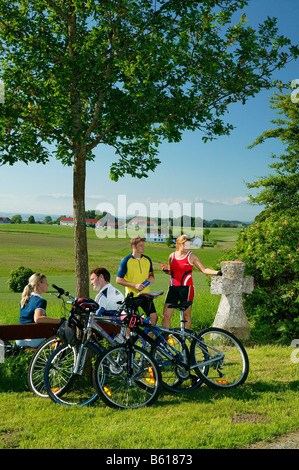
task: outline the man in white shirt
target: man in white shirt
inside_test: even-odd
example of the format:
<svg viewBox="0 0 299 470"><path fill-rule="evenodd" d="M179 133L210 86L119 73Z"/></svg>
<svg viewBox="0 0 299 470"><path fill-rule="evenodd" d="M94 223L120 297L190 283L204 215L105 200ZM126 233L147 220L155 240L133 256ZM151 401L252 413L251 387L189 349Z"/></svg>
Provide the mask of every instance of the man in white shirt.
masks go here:
<svg viewBox="0 0 299 470"><path fill-rule="evenodd" d="M110 284L110 274L104 267L99 267L92 270L90 274L90 282L94 290L100 292L96 295L95 300L99 305L99 310L97 311L97 315L105 314L106 315L110 315L114 314L119 307L121 302L123 302L124 298L123 294L117 289Z"/></svg>

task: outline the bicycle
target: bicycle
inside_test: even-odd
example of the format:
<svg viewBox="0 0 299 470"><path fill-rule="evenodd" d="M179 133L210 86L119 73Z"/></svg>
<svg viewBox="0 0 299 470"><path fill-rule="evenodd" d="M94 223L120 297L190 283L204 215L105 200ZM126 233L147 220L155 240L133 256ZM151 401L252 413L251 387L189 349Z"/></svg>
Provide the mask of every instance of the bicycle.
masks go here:
<svg viewBox="0 0 299 470"><path fill-rule="evenodd" d="M41 343L35 352L31 359L28 367L27 376L27 384L31 392L37 395L42 398L48 398L44 382L44 372L46 364L49 358L58 347L62 345L62 343L58 336L52 336Z"/></svg>
<svg viewBox="0 0 299 470"><path fill-rule="evenodd" d="M156 401L160 392L161 377L158 365L148 353L134 346L129 338L123 337L124 344L118 346L118 341L104 330L96 320L102 320L103 316L96 316L95 312L99 307L93 300L95 306L90 302L87 325L83 326L78 319L76 325L82 333L82 337L77 343L77 354L74 354L70 344L59 347L49 359L45 369L44 380L49 397L56 403L68 406L83 406L93 404L100 396L107 405L117 408L136 408L152 404ZM95 333L105 338L114 348L107 351L98 343ZM106 316L105 321L119 326L123 326L121 319L113 316ZM123 394L115 393L116 380L110 379L117 377L118 388ZM131 329L134 325L125 325L124 330ZM69 323L73 323L74 319L71 311Z"/></svg>
<svg viewBox="0 0 299 470"><path fill-rule="evenodd" d="M63 343L57 334L47 339L41 343L35 352L30 361L27 373L27 384L30 391L42 398L48 398L49 396L46 390L44 380L44 375L45 367L49 358L58 347L63 345ZM66 303L73 303L76 299L67 292L53 284L51 285L57 290L58 294L52 293L51 294L62 300L64 312L68 312L69 313L66 307ZM62 296L64 295L70 299L70 302L65 301ZM74 352L75 355L75 349Z"/></svg>
<svg viewBox="0 0 299 470"><path fill-rule="evenodd" d="M143 329L134 329L135 343L148 350L154 356L158 363L161 371L162 379L162 388L169 392L184 392L194 390L202 385L202 381L195 372L191 370L189 366L190 358L190 347L187 343L187 339L181 336L184 321L183 316L184 309L188 308L190 303L180 306L181 328L180 335L177 330L166 330L156 325L150 325L147 319L144 320ZM138 298L147 298L151 300L163 294L163 290L153 293L139 294L137 298L132 298L136 308L138 307Z"/></svg>
<svg viewBox="0 0 299 470"><path fill-rule="evenodd" d="M191 346L191 359L194 365L192 366L205 384L214 389L224 389L233 388L242 384L246 381L249 371L249 361L247 353L241 342L231 333L222 329L214 327L210 327L201 331L198 335L198 339L193 342Z"/></svg>
<svg viewBox="0 0 299 470"><path fill-rule="evenodd" d="M112 408L133 409L152 405L157 399L161 391L161 372L158 364L152 356L145 350L135 345L129 336L124 345L117 346L103 353L97 360L94 370L94 383L98 393L106 404Z"/></svg>
<svg viewBox="0 0 299 470"><path fill-rule="evenodd" d="M139 327L134 329L134 333L137 337L136 341L140 341L143 347L149 350L158 362L162 375L162 387L168 391L177 392L192 390L196 389L203 383L215 389L233 388L245 382L249 371L249 360L245 349L240 341L231 333L222 329L213 327L202 330L199 334L184 328L183 311L189 306L191 302L182 302L178 304L171 304L170 308L180 309L181 327L170 329L150 324L147 319L143 319L143 327L146 326L147 332ZM158 294L141 294L137 297L156 295ZM133 303L138 298L131 298ZM175 345L171 343L175 337Z"/></svg>

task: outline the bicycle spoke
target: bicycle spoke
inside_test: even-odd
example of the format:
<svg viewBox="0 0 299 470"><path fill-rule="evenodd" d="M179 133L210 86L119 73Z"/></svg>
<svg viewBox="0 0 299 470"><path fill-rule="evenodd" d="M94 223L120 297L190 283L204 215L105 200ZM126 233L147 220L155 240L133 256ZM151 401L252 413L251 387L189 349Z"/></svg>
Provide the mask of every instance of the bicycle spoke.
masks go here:
<svg viewBox="0 0 299 470"><path fill-rule="evenodd" d="M247 354L239 340L227 331L212 327L201 332L198 339L193 342L191 350L192 359L197 366L195 370L206 384L213 388L231 388L244 383L248 375L249 365Z"/></svg>
<svg viewBox="0 0 299 470"><path fill-rule="evenodd" d="M114 348L103 354L98 360L95 370L94 379L96 388L106 404L109 406L117 408L136 408L152 404L158 397L160 390L160 376L158 366L148 354L137 347L133 349L133 361L128 370L129 358L126 348L123 346Z"/></svg>
<svg viewBox="0 0 299 470"><path fill-rule="evenodd" d="M44 374L46 365L49 358L53 353L60 343L58 342L57 337L52 337L42 343L34 355L31 360L28 368L27 379L27 383L29 388L32 392L40 397L44 398L48 397L44 382Z"/></svg>
<svg viewBox="0 0 299 470"><path fill-rule="evenodd" d="M162 377L162 386L166 391L177 393L190 391L199 387L203 382L194 371L190 370L190 358L189 349L186 343L179 334L166 334L164 339L160 339L158 347L153 347L152 353L159 365ZM170 360L163 352L163 345L167 353L171 355ZM181 365L180 361L185 363Z"/></svg>
<svg viewBox="0 0 299 470"><path fill-rule="evenodd" d="M81 374L74 374L74 368L76 364L76 357L74 354L73 348L64 346L55 352L48 362L45 373L45 382L50 398L57 403L68 406L83 406L88 405L96 401L98 396L94 387L92 378L93 368L97 358L97 354L89 348L88 355Z"/></svg>

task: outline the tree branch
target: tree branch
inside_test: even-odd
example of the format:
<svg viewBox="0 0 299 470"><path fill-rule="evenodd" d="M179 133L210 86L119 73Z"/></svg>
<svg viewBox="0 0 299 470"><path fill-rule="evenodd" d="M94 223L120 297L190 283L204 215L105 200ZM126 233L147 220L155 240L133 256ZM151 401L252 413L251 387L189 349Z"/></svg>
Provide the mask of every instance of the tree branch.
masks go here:
<svg viewBox="0 0 299 470"><path fill-rule="evenodd" d="M72 17L69 15L63 12L63 10L52 0L44 0L46 4L52 8L53 8L58 15L59 16L70 25L71 23Z"/></svg>

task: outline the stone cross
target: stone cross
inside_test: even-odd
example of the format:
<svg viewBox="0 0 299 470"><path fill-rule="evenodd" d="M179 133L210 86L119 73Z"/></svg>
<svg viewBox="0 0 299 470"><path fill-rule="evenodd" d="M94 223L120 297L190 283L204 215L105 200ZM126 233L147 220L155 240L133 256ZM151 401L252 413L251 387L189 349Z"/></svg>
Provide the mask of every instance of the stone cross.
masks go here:
<svg viewBox="0 0 299 470"><path fill-rule="evenodd" d="M221 295L220 303L214 321L213 326L227 330L240 339L247 339L250 335L250 327L244 310L242 298L242 293L251 293L254 287L253 282L253 276L248 276L244 277L245 263L237 261L226 261L221 263L222 277L212 276L210 292L215 295Z"/></svg>

